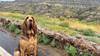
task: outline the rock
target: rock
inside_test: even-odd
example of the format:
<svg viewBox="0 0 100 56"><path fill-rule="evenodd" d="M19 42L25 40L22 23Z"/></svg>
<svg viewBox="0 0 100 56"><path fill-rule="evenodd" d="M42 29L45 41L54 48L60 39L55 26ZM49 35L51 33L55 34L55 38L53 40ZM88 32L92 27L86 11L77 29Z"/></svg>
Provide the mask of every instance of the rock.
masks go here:
<svg viewBox="0 0 100 56"><path fill-rule="evenodd" d="M77 39L82 39L82 37L80 36L76 36Z"/></svg>

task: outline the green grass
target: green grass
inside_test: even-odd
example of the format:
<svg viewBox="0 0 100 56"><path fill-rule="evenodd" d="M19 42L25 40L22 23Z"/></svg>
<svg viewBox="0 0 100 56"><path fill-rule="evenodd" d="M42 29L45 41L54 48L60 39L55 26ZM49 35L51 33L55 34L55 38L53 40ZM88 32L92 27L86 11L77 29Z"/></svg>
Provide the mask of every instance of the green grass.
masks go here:
<svg viewBox="0 0 100 56"><path fill-rule="evenodd" d="M68 22L62 22L64 23L60 23L59 26L65 27L69 27L69 26Z"/></svg>

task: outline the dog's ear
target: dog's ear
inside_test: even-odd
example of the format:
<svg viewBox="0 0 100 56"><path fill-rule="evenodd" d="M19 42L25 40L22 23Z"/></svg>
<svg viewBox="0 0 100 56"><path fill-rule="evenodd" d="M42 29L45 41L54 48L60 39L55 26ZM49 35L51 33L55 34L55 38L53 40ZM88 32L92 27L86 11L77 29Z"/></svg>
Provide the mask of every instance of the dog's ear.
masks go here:
<svg viewBox="0 0 100 56"><path fill-rule="evenodd" d="M26 21L28 17L26 17L22 24L22 34L23 32L26 36L27 34L27 26Z"/></svg>
<svg viewBox="0 0 100 56"><path fill-rule="evenodd" d="M33 20L33 24L32 28L33 28L35 34L37 34L37 25L35 20L32 16Z"/></svg>

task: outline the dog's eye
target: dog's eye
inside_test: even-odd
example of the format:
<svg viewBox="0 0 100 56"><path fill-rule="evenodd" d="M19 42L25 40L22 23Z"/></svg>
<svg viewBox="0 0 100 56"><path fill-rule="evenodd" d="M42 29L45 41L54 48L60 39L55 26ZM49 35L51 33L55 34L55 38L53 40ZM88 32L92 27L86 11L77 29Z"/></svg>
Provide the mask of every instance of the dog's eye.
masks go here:
<svg viewBox="0 0 100 56"><path fill-rule="evenodd" d="M30 18L35 19L33 17Z"/></svg>
<svg viewBox="0 0 100 56"><path fill-rule="evenodd" d="M25 18L28 19L30 17Z"/></svg>

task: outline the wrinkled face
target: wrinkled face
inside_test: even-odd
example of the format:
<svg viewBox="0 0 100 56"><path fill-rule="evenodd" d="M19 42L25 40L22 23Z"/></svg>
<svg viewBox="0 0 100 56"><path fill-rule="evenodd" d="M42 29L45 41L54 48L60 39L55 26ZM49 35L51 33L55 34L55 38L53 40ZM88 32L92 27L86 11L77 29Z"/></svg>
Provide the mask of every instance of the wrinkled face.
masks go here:
<svg viewBox="0 0 100 56"><path fill-rule="evenodd" d="M29 29L32 29L32 27L34 23L34 18L31 16L27 16L26 19L26 23Z"/></svg>

